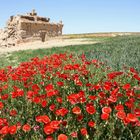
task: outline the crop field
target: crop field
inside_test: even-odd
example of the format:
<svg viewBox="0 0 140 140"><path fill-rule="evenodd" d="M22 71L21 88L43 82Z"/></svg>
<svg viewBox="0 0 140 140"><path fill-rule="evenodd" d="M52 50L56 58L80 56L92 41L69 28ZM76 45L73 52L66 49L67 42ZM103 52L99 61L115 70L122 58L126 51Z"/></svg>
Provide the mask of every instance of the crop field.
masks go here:
<svg viewBox="0 0 140 140"><path fill-rule="evenodd" d="M9 140L72 140L139 140L140 136L140 35L134 35L132 36L102 37L90 37L89 40L98 40L98 43L94 44L68 46L64 47L45 49L29 50L13 52L11 53L1 54L0 59L0 139Z"/></svg>

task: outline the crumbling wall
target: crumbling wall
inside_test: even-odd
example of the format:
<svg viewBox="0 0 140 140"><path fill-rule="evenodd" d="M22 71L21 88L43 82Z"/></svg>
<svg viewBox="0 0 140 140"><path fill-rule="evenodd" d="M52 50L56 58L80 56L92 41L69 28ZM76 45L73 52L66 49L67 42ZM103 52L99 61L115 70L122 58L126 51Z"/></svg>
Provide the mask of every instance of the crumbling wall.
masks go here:
<svg viewBox="0 0 140 140"><path fill-rule="evenodd" d="M1 31L0 36L0 46L13 46L17 44L18 43L32 41L38 40L42 41L46 41L47 38L62 35L62 30L63 26L62 22L56 24L48 22L51 20L49 18L41 17L37 16L37 13L34 11L31 12L33 13L29 13L26 15L11 16L7 23L7 25L5 29Z"/></svg>

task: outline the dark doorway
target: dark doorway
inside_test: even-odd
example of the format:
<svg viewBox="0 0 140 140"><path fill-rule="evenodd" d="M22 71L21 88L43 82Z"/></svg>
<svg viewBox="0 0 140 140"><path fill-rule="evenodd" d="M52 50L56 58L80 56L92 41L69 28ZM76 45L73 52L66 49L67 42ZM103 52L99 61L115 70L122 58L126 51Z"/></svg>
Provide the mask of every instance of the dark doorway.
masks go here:
<svg viewBox="0 0 140 140"><path fill-rule="evenodd" d="M42 42L46 42L45 41L46 32L42 32L41 34Z"/></svg>

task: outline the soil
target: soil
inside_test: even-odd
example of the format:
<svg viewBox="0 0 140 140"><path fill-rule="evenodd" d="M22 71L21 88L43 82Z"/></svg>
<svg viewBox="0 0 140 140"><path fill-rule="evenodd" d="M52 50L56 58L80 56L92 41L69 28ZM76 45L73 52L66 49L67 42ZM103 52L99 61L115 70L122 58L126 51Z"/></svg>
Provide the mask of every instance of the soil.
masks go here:
<svg viewBox="0 0 140 140"><path fill-rule="evenodd" d="M59 47L71 45L77 45L88 44L92 44L97 43L97 42L83 38L79 39L68 39L60 38L58 39L51 39L45 42L40 42L36 41L36 42L25 43L19 44L20 45L9 47L11 48L5 47L0 47L0 54L6 53L9 52L24 50L33 49L33 50L35 49L46 48Z"/></svg>

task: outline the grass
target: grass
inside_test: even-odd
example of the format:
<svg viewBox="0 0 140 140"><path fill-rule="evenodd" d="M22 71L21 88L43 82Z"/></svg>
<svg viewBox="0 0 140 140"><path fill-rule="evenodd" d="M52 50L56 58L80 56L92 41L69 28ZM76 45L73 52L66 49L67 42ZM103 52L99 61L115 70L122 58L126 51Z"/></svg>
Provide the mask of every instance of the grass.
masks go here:
<svg viewBox="0 0 140 140"><path fill-rule="evenodd" d="M64 53L66 52L71 53L75 53L79 55L83 53L85 53L88 58L91 59L98 59L102 61L107 63L108 65L112 67L116 70L121 70L123 65L136 68L139 72L140 70L140 36L136 35L138 36L128 36L108 37L102 37L97 38L97 37L90 38L90 40L98 40L99 43L95 44L85 45L76 45L72 46L60 47L59 48L55 47L50 49L44 49L30 50L14 52L10 54L10 52L8 55L4 55L0 56L0 67L2 67L10 65L16 66L17 65L21 62L27 61L32 58L35 57L39 57L41 58L46 55L50 55L56 53Z"/></svg>

